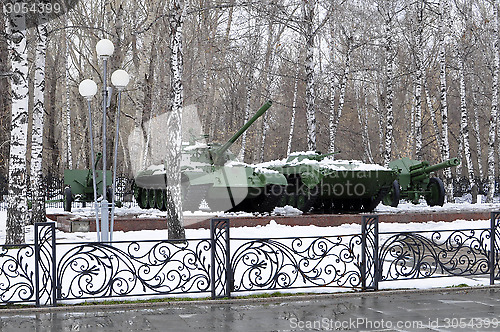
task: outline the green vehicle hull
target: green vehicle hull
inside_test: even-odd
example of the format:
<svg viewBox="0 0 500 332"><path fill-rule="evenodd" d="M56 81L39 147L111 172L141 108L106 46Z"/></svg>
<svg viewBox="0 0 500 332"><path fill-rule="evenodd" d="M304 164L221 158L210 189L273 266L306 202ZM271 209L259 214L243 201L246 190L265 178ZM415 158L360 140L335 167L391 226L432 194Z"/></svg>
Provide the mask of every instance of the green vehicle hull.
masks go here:
<svg viewBox="0 0 500 332"><path fill-rule="evenodd" d="M290 205L305 212L320 213L343 213L368 212L373 210L390 190L391 186L397 175L396 171L354 161L331 161L325 162L327 155L313 154L294 154L282 165L265 165L285 175L288 183L286 191L281 200L280 205Z"/></svg>

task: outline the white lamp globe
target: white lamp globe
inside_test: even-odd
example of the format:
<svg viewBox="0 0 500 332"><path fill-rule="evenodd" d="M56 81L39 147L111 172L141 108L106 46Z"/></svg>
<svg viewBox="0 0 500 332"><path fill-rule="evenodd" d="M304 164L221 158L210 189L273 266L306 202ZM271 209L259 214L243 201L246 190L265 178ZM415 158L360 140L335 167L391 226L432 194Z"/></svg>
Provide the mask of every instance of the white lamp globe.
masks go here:
<svg viewBox="0 0 500 332"><path fill-rule="evenodd" d="M111 77L112 84L119 90L123 90L128 84L130 80L129 74L125 71L120 69L115 71L114 71Z"/></svg>
<svg viewBox="0 0 500 332"><path fill-rule="evenodd" d="M96 45L96 49L98 56L108 57L112 55L114 51L114 46L112 42L108 39L101 39Z"/></svg>
<svg viewBox="0 0 500 332"><path fill-rule="evenodd" d="M79 85L79 92L83 97L88 98L92 98L97 92L97 85L93 80L89 79L84 79Z"/></svg>

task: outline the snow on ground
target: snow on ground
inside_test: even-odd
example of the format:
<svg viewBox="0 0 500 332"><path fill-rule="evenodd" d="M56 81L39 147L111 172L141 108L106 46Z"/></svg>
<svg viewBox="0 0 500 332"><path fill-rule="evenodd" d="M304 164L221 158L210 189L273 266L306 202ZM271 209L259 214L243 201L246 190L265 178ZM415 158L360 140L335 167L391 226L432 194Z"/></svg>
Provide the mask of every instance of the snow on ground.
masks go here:
<svg viewBox="0 0 500 332"><path fill-rule="evenodd" d="M345 224L337 227L301 226L294 226L280 225L272 220L266 226L246 227L231 227L231 238L271 238L329 236L359 234L361 230L360 224ZM379 223L379 232L422 231L472 229L488 228L490 220L459 220L452 222L400 223ZM450 277L384 282L380 283L380 289L416 288L421 289L454 286L464 284L471 286L484 285L490 284L487 276L481 277ZM405 203L396 208L379 205L374 213L440 212L479 211L493 211L500 210L500 204L488 204L452 203L446 204L442 207L429 207L424 204L416 205ZM114 231L113 241L146 240L164 240L167 234L166 230L146 230L129 232ZM57 242L92 242L96 240L96 233L66 233L56 230ZM164 216L164 213L157 210L142 210L138 208L116 208L116 215L134 214L140 217ZM296 289L281 291L286 293L299 292L332 292L347 291L351 289L327 288L321 287L319 288ZM209 238L209 229L186 229L186 238L191 239ZM5 243L6 210L0 212L0 244ZM94 212L92 208L73 209L73 213L82 216L92 217ZM33 226L26 226L26 243L33 243ZM212 217L214 213L200 212L186 214L191 216ZM48 213L66 213L61 209L48 209ZM284 211L275 211L276 216ZM238 293L239 296L247 293Z"/></svg>

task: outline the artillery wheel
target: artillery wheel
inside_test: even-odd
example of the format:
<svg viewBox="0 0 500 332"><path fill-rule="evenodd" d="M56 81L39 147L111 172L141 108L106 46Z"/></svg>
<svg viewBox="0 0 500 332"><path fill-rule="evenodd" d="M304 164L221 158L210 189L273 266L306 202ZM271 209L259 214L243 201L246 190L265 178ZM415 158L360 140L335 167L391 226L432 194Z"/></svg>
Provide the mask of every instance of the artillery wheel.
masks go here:
<svg viewBox="0 0 500 332"><path fill-rule="evenodd" d="M391 190L389 192L383 199L383 204L389 206L393 207L397 207L399 203L400 199L400 186L398 181L394 180L392 184Z"/></svg>
<svg viewBox="0 0 500 332"><path fill-rule="evenodd" d="M153 194L155 203L155 208L160 209L158 210L165 211L166 209L166 196L165 191L160 189L155 189L157 190L153 190Z"/></svg>
<svg viewBox="0 0 500 332"><path fill-rule="evenodd" d="M73 197L72 198L72 193L71 186L70 188L69 186L64 189L64 211L71 212Z"/></svg>
<svg viewBox="0 0 500 332"><path fill-rule="evenodd" d="M425 195L425 199L428 205L431 206L438 206L436 205L443 206L444 204L445 194L444 185L441 179L434 177L429 180L429 183L427 189L428 193Z"/></svg>

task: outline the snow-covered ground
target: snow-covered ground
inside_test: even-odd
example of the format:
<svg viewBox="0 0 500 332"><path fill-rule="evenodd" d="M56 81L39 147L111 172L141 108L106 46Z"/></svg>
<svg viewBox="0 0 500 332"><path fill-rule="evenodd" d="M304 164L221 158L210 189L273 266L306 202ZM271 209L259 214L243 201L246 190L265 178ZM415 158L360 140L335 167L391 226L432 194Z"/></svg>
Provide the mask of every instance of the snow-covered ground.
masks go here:
<svg viewBox="0 0 500 332"><path fill-rule="evenodd" d="M268 225L252 227L231 227L231 238L271 238L321 236L330 236L354 234L359 234L361 230L359 224L345 224L337 227L299 226L292 226L280 225L271 220ZM490 220L458 220L453 222L401 223L380 223L379 232L418 231L450 230L488 228ZM380 289L411 288L423 289L437 287L444 287L465 284L470 286L485 285L489 284L489 277L452 277L384 282L380 284ZM424 204L417 205L409 204L402 204L397 208L392 208L381 205L376 209L375 213L439 212L460 211L495 211L500 210L500 204L476 204L462 203L446 204L442 207L429 207ZM113 237L114 241L145 240L164 240L168 232L164 230L145 230L129 232L115 231ZM57 242L93 242L96 238L96 233L67 233L56 231ZM142 210L138 208L116 208L116 215L133 214L143 217L154 216L164 216L163 212L155 210ZM209 238L209 229L186 229L186 238L191 239ZM0 211L0 244L5 243L6 211ZM73 214L91 217L94 212L90 207L85 209L74 209ZM322 287L282 291L287 293L296 291L319 292L328 292L328 289ZM26 243L33 243L33 226L26 226ZM214 213L201 212L189 213L190 216L201 216L212 217ZM65 213L60 209L50 209L48 213ZM343 291L336 288L330 291ZM275 211L279 214L284 211ZM241 295L245 293L237 293Z"/></svg>

